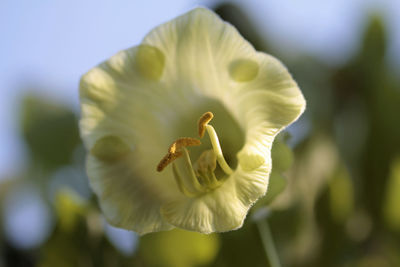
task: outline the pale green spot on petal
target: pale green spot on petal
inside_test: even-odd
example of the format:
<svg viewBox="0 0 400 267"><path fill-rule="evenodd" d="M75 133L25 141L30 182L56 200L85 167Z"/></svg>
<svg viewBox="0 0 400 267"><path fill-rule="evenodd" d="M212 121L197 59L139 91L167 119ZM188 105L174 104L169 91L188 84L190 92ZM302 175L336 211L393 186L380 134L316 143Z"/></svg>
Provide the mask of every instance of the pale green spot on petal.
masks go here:
<svg viewBox="0 0 400 267"><path fill-rule="evenodd" d="M104 161L111 162L115 161L119 159L120 159L128 154L130 150L129 146L120 138L116 136L109 135L102 138L97 141L91 150L90 153L99 159Z"/></svg>
<svg viewBox="0 0 400 267"><path fill-rule="evenodd" d="M247 82L252 80L257 76L259 69L259 67L257 63L252 60L246 59L240 59L233 61L229 66L229 71L230 77L234 80L238 82Z"/></svg>
<svg viewBox="0 0 400 267"><path fill-rule="evenodd" d="M140 45L137 49L135 57L135 61L136 67L139 73L146 78L152 80L159 80L163 72L165 64L165 57L163 53L157 48L153 46L147 45Z"/></svg>
<svg viewBox="0 0 400 267"><path fill-rule="evenodd" d="M111 75L100 66L95 68L94 68L84 75L80 81L80 98L97 106L103 110L110 110L114 107L112 103L116 93L113 89L117 86L114 77Z"/></svg>
<svg viewBox="0 0 400 267"><path fill-rule="evenodd" d="M265 158L262 156L258 154L250 154L248 150L243 150L238 153L238 158L240 167L245 171L252 171L260 167L265 162Z"/></svg>

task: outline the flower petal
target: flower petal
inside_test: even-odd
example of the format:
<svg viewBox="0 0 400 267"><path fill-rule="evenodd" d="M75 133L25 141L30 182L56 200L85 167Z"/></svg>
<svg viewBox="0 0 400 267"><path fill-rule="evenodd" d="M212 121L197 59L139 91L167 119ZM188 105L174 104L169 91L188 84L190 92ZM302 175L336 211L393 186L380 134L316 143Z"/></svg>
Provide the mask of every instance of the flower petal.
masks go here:
<svg viewBox="0 0 400 267"><path fill-rule="evenodd" d="M172 229L173 227L162 218L159 211L163 198L163 192L158 192L157 187L150 181L146 182L137 177L138 173L131 164L134 160L131 153L122 160L115 162L104 161L89 154L87 161L87 170L91 187L100 199L100 206L106 218L112 225L135 231L140 234L143 234L151 232Z"/></svg>
<svg viewBox="0 0 400 267"><path fill-rule="evenodd" d="M176 90L193 91L212 98L217 98L221 99L225 91L230 89L229 81L231 75L241 81L245 81L253 79L257 74L258 67L254 60L256 55L254 49L238 32L233 26L223 21L213 12L204 8L197 8L179 17L156 28L152 31L144 38L143 43L149 45L158 47L166 56L166 64L165 68L166 72L163 78L166 81L173 81L177 83Z"/></svg>
<svg viewBox="0 0 400 267"><path fill-rule="evenodd" d="M305 108L305 101L303 96L297 85L283 65L276 59L268 55L259 52L260 69L258 77L245 86L239 84L231 105L238 107L235 111L239 122L246 130L246 138L245 145L238 154L239 162L243 169L251 169L257 167L257 162L262 163L259 159L261 157L271 163L270 152L275 137L280 131L293 122L302 114Z"/></svg>
<svg viewBox="0 0 400 267"><path fill-rule="evenodd" d="M87 170L91 185L98 197L106 218L114 225L142 233L163 230L172 228L161 217L159 211L161 202L170 195L179 194L171 173L158 174L155 167L168 146L170 141L166 137L168 126L162 120L168 115L168 98L161 102L155 95L163 97L163 85L158 82L164 64L161 55L156 48L139 46L119 53L90 71L82 77L80 87L81 108L82 116L80 123L81 136L87 149L90 153L87 162ZM148 60L152 61L152 71L147 71L143 66Z"/></svg>
<svg viewBox="0 0 400 267"><path fill-rule="evenodd" d="M80 123L81 135L87 149L91 149L96 141L106 135L115 135L116 131L122 139L126 140L134 145L140 134L146 137L148 141L152 142L159 139L162 134L159 130L162 130L159 120L153 113L158 111L162 108L166 108L167 103L160 101L154 95L163 96L163 85L157 82L156 78L163 63L152 63L158 70L149 71L145 73L143 66L151 57L155 58L160 57L155 51L159 51L155 48L151 49L147 46L143 47L139 46L120 52L105 62L94 68L82 77L80 85L80 93L82 117ZM150 55L143 55L147 51ZM160 129L153 129L158 126Z"/></svg>
<svg viewBox="0 0 400 267"><path fill-rule="evenodd" d="M244 171L239 168L234 174L225 181L225 183L215 190L195 198L184 198L176 199L163 205L161 209L161 213L166 221L174 226L188 230L201 232L207 234L214 232L223 232L237 229L241 227L246 216L249 208L259 196L265 193L268 185L267 166L263 165L256 170L249 172Z"/></svg>

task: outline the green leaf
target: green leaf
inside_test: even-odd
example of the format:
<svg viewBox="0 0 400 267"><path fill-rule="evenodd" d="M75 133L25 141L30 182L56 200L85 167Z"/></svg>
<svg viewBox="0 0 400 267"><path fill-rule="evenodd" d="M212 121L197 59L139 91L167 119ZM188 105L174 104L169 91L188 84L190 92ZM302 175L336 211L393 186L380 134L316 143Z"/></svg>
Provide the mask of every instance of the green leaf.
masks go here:
<svg viewBox="0 0 400 267"><path fill-rule="evenodd" d="M269 182L268 190L265 196L263 197L258 201L253 209L254 211L264 206L267 206L272 203L272 202L279 194L283 192L286 187L287 183L287 182L286 178L282 176L279 172L275 171L272 171Z"/></svg>
<svg viewBox="0 0 400 267"><path fill-rule="evenodd" d="M274 143L271 151L272 157L272 167L274 171L281 172L288 170L292 164L294 159L293 153L291 149L284 142L284 141L279 140L282 138L277 137Z"/></svg>
<svg viewBox="0 0 400 267"><path fill-rule="evenodd" d="M39 163L42 166L53 169L71 162L72 154L76 147L80 142L77 120L76 116L72 111L58 103L54 103L41 97L33 95L28 95L24 97L21 108L21 117L20 121L23 136L26 142L32 157L35 161L35 164Z"/></svg>

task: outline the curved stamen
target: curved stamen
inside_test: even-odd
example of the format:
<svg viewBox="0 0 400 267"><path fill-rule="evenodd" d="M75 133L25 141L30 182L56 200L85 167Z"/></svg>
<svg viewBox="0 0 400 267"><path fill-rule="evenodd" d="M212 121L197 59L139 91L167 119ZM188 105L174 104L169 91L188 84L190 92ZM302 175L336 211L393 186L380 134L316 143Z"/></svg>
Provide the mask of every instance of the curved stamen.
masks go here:
<svg viewBox="0 0 400 267"><path fill-rule="evenodd" d="M170 153L169 151L162 159L157 166L157 171L160 172L168 165L176 159L180 157L182 154L182 152Z"/></svg>
<svg viewBox="0 0 400 267"><path fill-rule="evenodd" d="M207 112L203 114L198 121L198 133L201 139L203 137L205 132L205 128L210 121L212 120L213 116L214 116L212 112Z"/></svg>
<svg viewBox="0 0 400 267"><path fill-rule="evenodd" d="M174 177L180 191L180 192L189 197L194 197L198 195L198 194L192 192L188 190L185 186L182 181L181 175L179 173L178 168L177 168L175 163L172 163L172 168Z"/></svg>
<svg viewBox="0 0 400 267"><path fill-rule="evenodd" d="M212 120L214 116L212 112L205 112L200 118L198 122L198 132L201 139L204 135L205 130L207 130L208 135L209 135L214 152L216 154L218 163L225 173L229 175L233 173L232 169L229 166L226 162L223 155L222 151L217 134L212 126L207 124Z"/></svg>
<svg viewBox="0 0 400 267"><path fill-rule="evenodd" d="M223 155L221 147L219 141L218 137L214 129L211 125L206 125L206 129L211 141L212 146L215 154L216 154L217 158L217 161L224 172L229 175L233 173L232 169L229 166L225 160Z"/></svg>
<svg viewBox="0 0 400 267"><path fill-rule="evenodd" d="M188 146L197 146L201 144L200 140L193 138L188 137L184 137L176 140L171 144L166 155L163 157L157 166L157 171L160 172L168 165L176 159L182 156L181 148L184 148Z"/></svg>
<svg viewBox="0 0 400 267"><path fill-rule="evenodd" d="M177 153L175 152L182 150L180 149L185 147L192 146L198 146L202 143L198 139L189 137L181 137L183 138L178 138L177 140L173 142L169 148L169 153Z"/></svg>
<svg viewBox="0 0 400 267"><path fill-rule="evenodd" d="M218 180L215 175L214 172L210 172L210 184L211 182L210 186L211 188L215 188L219 186L220 184L221 186L221 181Z"/></svg>
<svg viewBox="0 0 400 267"><path fill-rule="evenodd" d="M203 187L200 183L193 169L193 168L189 154L186 148L184 146L183 148L183 152L187 170L191 179L191 183L194 187L196 191L202 192L204 188Z"/></svg>

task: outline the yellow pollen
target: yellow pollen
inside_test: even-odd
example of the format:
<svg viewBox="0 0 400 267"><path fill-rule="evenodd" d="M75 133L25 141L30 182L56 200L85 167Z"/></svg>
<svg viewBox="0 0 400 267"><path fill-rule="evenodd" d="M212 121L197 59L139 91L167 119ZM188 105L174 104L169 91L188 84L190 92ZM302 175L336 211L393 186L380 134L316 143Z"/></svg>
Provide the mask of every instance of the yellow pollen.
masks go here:
<svg viewBox="0 0 400 267"><path fill-rule="evenodd" d="M201 139L203 137L206 129L207 124L211 121L214 116L212 112L207 112L203 114L198 121L198 133Z"/></svg>
<svg viewBox="0 0 400 267"><path fill-rule="evenodd" d="M176 159L180 157L182 154L182 152L177 152L173 154L171 153L167 153L162 159L157 166L157 171L160 172L168 165Z"/></svg>
<svg viewBox="0 0 400 267"><path fill-rule="evenodd" d="M157 171L160 172L168 165L176 159L182 156L181 148L183 147L192 146L197 146L201 144L200 140L193 138L188 137L184 137L176 140L171 144L166 155L163 157L157 166Z"/></svg>

